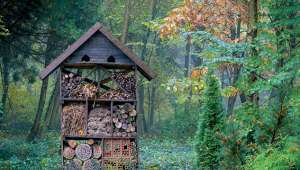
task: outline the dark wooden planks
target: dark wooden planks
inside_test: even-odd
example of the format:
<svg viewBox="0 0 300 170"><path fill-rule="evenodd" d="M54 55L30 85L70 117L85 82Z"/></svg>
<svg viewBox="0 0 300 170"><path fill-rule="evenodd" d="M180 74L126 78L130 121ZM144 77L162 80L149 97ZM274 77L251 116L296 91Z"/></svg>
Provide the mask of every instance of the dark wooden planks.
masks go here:
<svg viewBox="0 0 300 170"><path fill-rule="evenodd" d="M149 80L155 78L156 74L138 57L130 50L118 40L112 36L112 34L107 30L103 27L100 28L101 33L102 33L115 45L126 55L138 66L138 72L139 70L142 74L144 76Z"/></svg>
<svg viewBox="0 0 300 170"><path fill-rule="evenodd" d="M98 64L104 63L108 63L107 59L111 56L115 57L115 62L112 63L121 64L127 64L132 65L134 64L131 59L130 59L118 48L109 40L99 31L98 31L85 43L70 56L65 62L66 63L80 63L82 59L82 57L86 55L89 56L90 60L88 63L100 63Z"/></svg>
<svg viewBox="0 0 300 170"><path fill-rule="evenodd" d="M103 26L99 23L97 23L92 27L82 36L74 43L70 46L61 54L52 62L40 73L39 77L42 79L46 78L49 74L51 74L54 70L58 68L63 61L67 59L70 55L84 43L98 30Z"/></svg>
<svg viewBox="0 0 300 170"><path fill-rule="evenodd" d="M101 63L107 59L107 55L111 53L117 60L119 59L120 63L114 63L116 64L125 65L130 65L128 61L124 56L124 55L128 57L132 62L138 66L138 71L149 80L153 79L156 76L154 72L138 57L130 50L118 40L113 37L111 33L104 28L100 23L97 23L92 27L87 32L68 48L51 63L40 73L39 77L42 79L46 78L50 74L56 69L67 59L74 54L73 56L78 59L74 61L78 61L80 55L84 55L84 53L80 53L76 54L76 50L84 48L85 47L80 47L85 43L91 38L99 31L105 36L102 36L106 38L111 42L105 42L91 43L90 46L90 50L86 49L83 51L91 53L91 56L95 55L95 58L91 61L97 63ZM104 50L105 46L101 47L98 47L99 43L101 46L101 43L105 43L110 48ZM103 54L99 54L99 49L102 49ZM119 50L117 50L111 46L113 44ZM72 64L79 64L81 63L75 62Z"/></svg>

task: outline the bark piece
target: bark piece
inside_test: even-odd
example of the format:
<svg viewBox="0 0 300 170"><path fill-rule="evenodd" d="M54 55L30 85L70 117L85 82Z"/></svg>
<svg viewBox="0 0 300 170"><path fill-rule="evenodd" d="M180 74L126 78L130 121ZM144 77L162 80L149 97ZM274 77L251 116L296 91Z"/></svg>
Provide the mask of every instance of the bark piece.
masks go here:
<svg viewBox="0 0 300 170"><path fill-rule="evenodd" d="M77 147L77 142L74 140L70 140L69 139L68 144L72 149L75 149L76 145Z"/></svg>
<svg viewBox="0 0 300 170"><path fill-rule="evenodd" d="M101 159L102 153L102 147L98 145L94 145L93 148L93 158L99 159L100 157Z"/></svg>
<svg viewBox="0 0 300 170"><path fill-rule="evenodd" d="M94 140L93 139L89 139L87 142L87 144L92 145L94 144Z"/></svg>
<svg viewBox="0 0 300 170"><path fill-rule="evenodd" d="M70 147L65 147L63 151L63 157L67 159L71 159L75 156L75 152L74 149L73 149Z"/></svg>

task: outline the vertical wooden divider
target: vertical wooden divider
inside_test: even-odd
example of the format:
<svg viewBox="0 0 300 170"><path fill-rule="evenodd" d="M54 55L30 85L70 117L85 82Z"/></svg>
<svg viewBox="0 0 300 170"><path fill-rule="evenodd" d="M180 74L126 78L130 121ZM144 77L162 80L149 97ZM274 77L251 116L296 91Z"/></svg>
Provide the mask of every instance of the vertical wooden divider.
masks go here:
<svg viewBox="0 0 300 170"><path fill-rule="evenodd" d="M110 137L114 136L113 135L113 123L112 119L113 113L113 103L114 105L113 101L110 101L110 124L111 128Z"/></svg>
<svg viewBox="0 0 300 170"><path fill-rule="evenodd" d="M88 131L87 133L88 125L89 111L89 106L88 99L86 96L85 107L85 120L86 118L85 123L84 135L87 136L88 136Z"/></svg>
<svg viewBox="0 0 300 170"><path fill-rule="evenodd" d="M138 85L137 87L138 82L138 78L137 74L138 72L136 64L134 68L135 82L136 80L135 85L135 103L134 101L136 112L137 110L136 119L136 136L134 137L134 141L136 145L136 153L134 153L134 155L136 154L136 158L137 160L135 168L138 169L139 165L139 145L138 140L139 136L138 125L138 118L139 114L138 103Z"/></svg>
<svg viewBox="0 0 300 170"><path fill-rule="evenodd" d="M101 168L104 169L104 138L102 138L101 141L102 154L101 159Z"/></svg>
<svg viewBox="0 0 300 170"><path fill-rule="evenodd" d="M61 89L62 91L62 71L63 67L62 65L58 71L59 81L59 105L60 121L60 130L62 130L63 116L63 107L62 109L64 101L63 100L62 93ZM62 165L61 163L62 167L61 167L63 170L64 160L63 154L64 144L64 137L63 133L60 134L61 140L61 157Z"/></svg>

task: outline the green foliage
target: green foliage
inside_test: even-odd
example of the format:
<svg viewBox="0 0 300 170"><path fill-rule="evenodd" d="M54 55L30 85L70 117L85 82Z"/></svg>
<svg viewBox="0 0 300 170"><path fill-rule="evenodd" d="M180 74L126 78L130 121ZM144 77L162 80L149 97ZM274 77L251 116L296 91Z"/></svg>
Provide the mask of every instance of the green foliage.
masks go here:
<svg viewBox="0 0 300 170"><path fill-rule="evenodd" d="M197 121L199 118L198 113L199 115L199 109L192 106L189 111L188 115L187 117L187 113L184 113L184 108L180 106L176 106L178 107L174 114L175 114L176 118L168 118L165 120L161 121L159 127L161 136L173 137L179 139L183 138L187 138L193 135L194 135L195 132L197 128Z"/></svg>
<svg viewBox="0 0 300 170"><path fill-rule="evenodd" d="M222 126L223 120L223 111L221 103L219 84L218 79L214 76L212 72L209 72L206 76L206 89L204 90L202 107L200 116L203 118L199 123L197 134L195 139L196 141L197 163L198 168L209 169L218 169L220 164L221 148L221 142L218 135Z"/></svg>
<svg viewBox="0 0 300 170"><path fill-rule="evenodd" d="M61 162L59 154L60 143L58 139L57 134L50 134L42 140L38 141L35 143L29 143L27 142L19 136L19 138L14 137L9 139L1 139L0 156L0 165L1 169L16 169L20 170L35 169L60 169L60 162Z"/></svg>
<svg viewBox="0 0 300 170"><path fill-rule="evenodd" d="M257 36L252 39L251 29L247 28L242 23L241 39L235 43L225 42L202 29L194 32L183 33L180 37L174 37L169 40L160 41L156 32L151 32L159 29L165 15L181 1L177 0L156 1L155 14L152 18L150 8L152 0L143 1L135 0L131 3L127 45L135 51L138 55L143 54L143 58L155 71L158 75L154 83L144 83L145 97L145 113L146 125L151 101L151 87L157 84L157 92L155 100L155 122L150 132L157 132L162 136L141 139L142 165L149 169L197 169L193 165L197 163L203 169L217 167L219 163L223 169L299 169L300 83L299 17L300 5L297 0L277 0L259 1L259 22L255 25L259 30ZM4 118L1 122L0 145L0 169L59 169L60 163L58 134L48 136L36 143L29 143L23 140L24 136L17 134L20 130L29 129L32 123L38 100L38 91L40 87L40 82L35 81L45 57L53 58L98 20L110 29L116 37L120 36L122 31L125 6L123 1L86 0L68 1L55 0L42 2L37 0L28 2L13 0L4 0L5 7L0 12L0 22L1 68L8 67L9 98L6 103ZM202 60L197 64L219 66L214 72L224 72L225 76L223 92L224 106L221 105L217 79L213 78L205 80L198 78L183 78L185 70L183 68L187 33L193 37L192 46L192 65L198 66L195 61ZM221 114L228 98L242 94L246 95L246 102L240 104L238 98L232 114L225 117L223 125ZM191 148L189 137L194 135L198 124L198 130L196 137L196 153ZM239 67L236 83L230 83L234 76L231 71L233 67ZM255 93L260 96L258 105L249 99ZM0 104L0 115L4 113ZM53 44L46 44L50 38ZM248 79L254 74L255 80ZM176 140L181 138L184 142ZM49 51L45 51L49 45ZM1 75L3 80L4 71ZM184 108L189 105L188 110Z"/></svg>
<svg viewBox="0 0 300 170"><path fill-rule="evenodd" d="M192 151L192 142L186 138L184 138L182 142L178 141L173 138L168 138L156 137L152 136L151 138L142 138L140 143L141 149L140 148L141 153L141 157L142 163L141 167L143 167L146 169L183 169L195 169L194 164L196 154Z"/></svg>
<svg viewBox="0 0 300 170"><path fill-rule="evenodd" d="M9 35L9 32L5 25L3 21L3 17L0 15L0 36L5 36Z"/></svg>
<svg viewBox="0 0 300 170"><path fill-rule="evenodd" d="M38 91L40 85L39 83L35 83L29 87L26 87L26 85L14 84L10 85L9 90L9 100L6 106L10 112L10 114L6 115L5 116L3 120L2 125L6 128L11 128L14 130L20 130L29 129L34 118L34 114L31 114L35 112L38 99L37 97L38 95L37 91Z"/></svg>
<svg viewBox="0 0 300 170"><path fill-rule="evenodd" d="M44 139L35 141L34 143L30 143L23 140L23 136L17 135L19 136L8 137L6 132L1 132L0 135L1 142L0 151L0 169L15 169L19 170L38 169L50 169L56 170L60 169L61 162L60 151L60 139L58 133L50 133L46 135ZM192 151L192 145L190 140L178 141L173 138L164 138L151 136L149 137L144 137L140 139L140 153L141 159L140 167L146 169L194 169L193 164L194 166L195 155Z"/></svg>
<svg viewBox="0 0 300 170"><path fill-rule="evenodd" d="M274 148L275 147L270 147L257 155L253 157L249 158L245 167L246 170L261 170L265 169L280 170L295 169L299 169L300 167L300 137L298 136L296 137L289 137L281 142L279 146Z"/></svg>

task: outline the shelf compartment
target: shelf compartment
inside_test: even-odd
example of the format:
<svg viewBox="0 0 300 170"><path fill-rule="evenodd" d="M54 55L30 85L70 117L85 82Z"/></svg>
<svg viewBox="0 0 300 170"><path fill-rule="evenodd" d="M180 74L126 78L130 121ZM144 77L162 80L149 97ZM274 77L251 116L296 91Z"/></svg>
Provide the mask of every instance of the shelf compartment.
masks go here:
<svg viewBox="0 0 300 170"><path fill-rule="evenodd" d="M77 103L69 102L71 103L67 103L63 104L62 109L62 125L61 123L62 134L64 135L81 136L86 134L86 123L87 119L86 114L86 104L83 102Z"/></svg>
<svg viewBox="0 0 300 170"><path fill-rule="evenodd" d="M76 140L80 140L95 139L136 139L137 137L138 136L125 137L121 137L105 136L64 136L64 138L63 136L64 140L71 140L71 139Z"/></svg>
<svg viewBox="0 0 300 170"><path fill-rule="evenodd" d="M76 102L76 101L80 102L89 101L104 102L122 102L122 103L126 102L131 103L136 102L136 100L123 100L107 99L87 99L81 98L83 99L71 98L63 98L60 100L65 101L69 101L73 102L72 101Z"/></svg>

